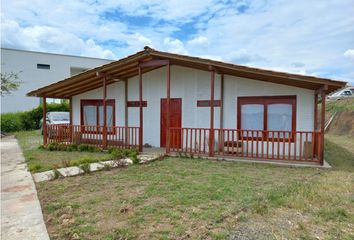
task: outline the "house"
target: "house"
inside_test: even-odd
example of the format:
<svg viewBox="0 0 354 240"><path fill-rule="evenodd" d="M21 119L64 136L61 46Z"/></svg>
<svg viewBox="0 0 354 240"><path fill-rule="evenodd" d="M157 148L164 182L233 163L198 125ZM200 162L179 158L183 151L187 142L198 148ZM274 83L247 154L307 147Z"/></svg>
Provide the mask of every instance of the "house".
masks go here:
<svg viewBox="0 0 354 240"><path fill-rule="evenodd" d="M18 90L14 91L9 95L6 95L1 98L1 113L11 112L24 111L37 107L40 103L40 99L26 97L26 93L31 90L46 85L53 83L61 79L72 76L97 66L111 62L112 60L58 54L47 53L5 48L1 48L1 74L10 74L11 72L17 74L21 83ZM48 102L61 102L55 99L47 99Z"/></svg>
<svg viewBox="0 0 354 240"><path fill-rule="evenodd" d="M78 143L93 144L104 147L137 147L141 151L148 146L164 149L167 154L189 154L221 158L243 158L316 164L323 164L325 101L321 101L322 107L320 112L317 107L319 98L325 100L325 95L345 86L345 82L321 78L264 70L205 59L163 52L145 46L144 50L114 62L109 63L28 93L28 96L69 99L71 106L70 125L43 125L44 133L43 143L59 142L63 144ZM42 111L46 112L45 103ZM321 125L317 124L320 117Z"/></svg>

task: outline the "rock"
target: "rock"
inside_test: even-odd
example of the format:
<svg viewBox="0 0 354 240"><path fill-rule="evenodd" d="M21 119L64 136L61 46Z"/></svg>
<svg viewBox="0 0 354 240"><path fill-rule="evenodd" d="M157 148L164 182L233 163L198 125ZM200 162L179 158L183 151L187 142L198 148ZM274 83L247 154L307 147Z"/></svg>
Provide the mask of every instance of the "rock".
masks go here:
<svg viewBox="0 0 354 240"><path fill-rule="evenodd" d="M80 238L78 234L76 233L73 234L71 239L75 240L79 240Z"/></svg>

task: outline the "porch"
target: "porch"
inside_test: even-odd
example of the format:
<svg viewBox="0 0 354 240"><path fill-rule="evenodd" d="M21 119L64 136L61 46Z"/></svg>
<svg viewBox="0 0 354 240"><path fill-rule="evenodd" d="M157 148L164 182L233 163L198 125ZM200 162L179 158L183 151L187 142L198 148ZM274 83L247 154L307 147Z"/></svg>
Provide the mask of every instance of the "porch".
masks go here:
<svg viewBox="0 0 354 240"><path fill-rule="evenodd" d="M47 128L46 140L48 144L54 143L67 145L72 144L88 144L103 148L136 148L143 152L152 152L165 153L169 155L212 157L219 159L229 158L262 160L273 161L281 161L291 163L304 163L321 164L321 144L322 132L298 131L271 131L228 129L192 128L169 128L169 134L170 138L169 145L164 148L156 148L139 145L139 127L107 127L107 134L103 134L104 131L102 126L91 126L79 125L59 124L57 125L48 125Z"/></svg>

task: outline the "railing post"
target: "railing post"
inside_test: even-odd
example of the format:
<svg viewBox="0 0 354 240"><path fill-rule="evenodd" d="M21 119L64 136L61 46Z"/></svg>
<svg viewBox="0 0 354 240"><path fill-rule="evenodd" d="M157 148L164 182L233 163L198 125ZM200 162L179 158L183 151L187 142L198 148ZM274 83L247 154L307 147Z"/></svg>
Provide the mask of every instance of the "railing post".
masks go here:
<svg viewBox="0 0 354 240"><path fill-rule="evenodd" d="M128 146L130 141L129 140L129 133L128 124L129 126L128 121L128 79L125 79L125 106L124 110L125 124L125 145Z"/></svg>
<svg viewBox="0 0 354 240"><path fill-rule="evenodd" d="M47 125L46 118L47 120L46 115L46 96L43 96L42 101L43 119L42 123L43 137L43 145L46 146L47 146Z"/></svg>
<svg viewBox="0 0 354 240"><path fill-rule="evenodd" d="M219 149L219 153L221 150L222 154L224 154L223 147L224 149L224 138L223 123L223 119L224 113L223 115L224 107L224 75L222 72L220 82L220 129L219 136L220 134ZM234 141L234 139L231 140Z"/></svg>
<svg viewBox="0 0 354 240"><path fill-rule="evenodd" d="M325 111L326 103L325 105L326 100L325 95L326 97L326 91L328 87L329 86L325 85L322 90L321 93L321 133L320 150L320 164L323 165L324 163L324 138L325 130L324 132L325 126Z"/></svg>
<svg viewBox="0 0 354 240"><path fill-rule="evenodd" d="M68 114L70 114L69 129L69 140L72 145L73 142L73 117L72 112L73 114L72 107L73 109L72 102L72 98L70 98L69 101L69 109L70 113Z"/></svg>
<svg viewBox="0 0 354 240"><path fill-rule="evenodd" d="M166 130L167 128L166 137L166 153L170 153L170 64L168 61L167 68L167 82L166 86L167 94L167 105L166 116L167 114L166 123Z"/></svg>
<svg viewBox="0 0 354 240"><path fill-rule="evenodd" d="M140 63L138 68L139 76L139 151L142 152L143 150L143 105L142 84L142 72L141 65Z"/></svg>
<svg viewBox="0 0 354 240"><path fill-rule="evenodd" d="M209 156L213 157L214 155L214 92L215 74L215 69L212 69L211 72L211 88L210 107L210 129L209 138L210 136L209 143Z"/></svg>
<svg viewBox="0 0 354 240"><path fill-rule="evenodd" d="M103 137L102 142L103 148L106 148L107 146L107 83L106 74L103 79Z"/></svg>

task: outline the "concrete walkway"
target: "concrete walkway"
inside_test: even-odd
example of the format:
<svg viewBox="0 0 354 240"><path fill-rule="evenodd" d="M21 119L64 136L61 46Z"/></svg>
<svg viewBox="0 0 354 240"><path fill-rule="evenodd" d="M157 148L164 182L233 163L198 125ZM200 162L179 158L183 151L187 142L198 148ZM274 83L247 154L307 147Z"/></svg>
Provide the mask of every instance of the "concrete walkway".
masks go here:
<svg viewBox="0 0 354 240"><path fill-rule="evenodd" d="M43 218L40 204L37 196L37 192L31 175L26 169L26 165L17 141L14 137L6 137L1 139L1 239L11 240L26 239L36 239L47 240L49 238Z"/></svg>

